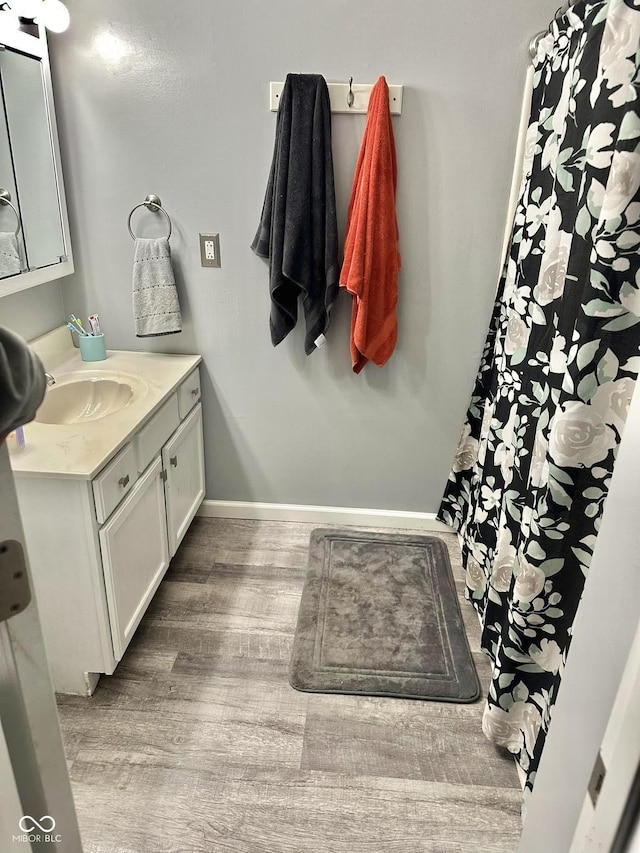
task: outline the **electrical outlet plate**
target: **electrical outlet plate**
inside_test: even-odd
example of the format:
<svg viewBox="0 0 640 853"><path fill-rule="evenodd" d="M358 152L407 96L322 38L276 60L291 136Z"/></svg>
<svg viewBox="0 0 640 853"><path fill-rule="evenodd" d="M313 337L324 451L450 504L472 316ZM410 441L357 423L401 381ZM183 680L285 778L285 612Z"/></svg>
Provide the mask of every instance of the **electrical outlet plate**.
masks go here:
<svg viewBox="0 0 640 853"><path fill-rule="evenodd" d="M201 264L202 267L217 268L221 267L220 250L220 241L218 233L199 233L200 246Z"/></svg>

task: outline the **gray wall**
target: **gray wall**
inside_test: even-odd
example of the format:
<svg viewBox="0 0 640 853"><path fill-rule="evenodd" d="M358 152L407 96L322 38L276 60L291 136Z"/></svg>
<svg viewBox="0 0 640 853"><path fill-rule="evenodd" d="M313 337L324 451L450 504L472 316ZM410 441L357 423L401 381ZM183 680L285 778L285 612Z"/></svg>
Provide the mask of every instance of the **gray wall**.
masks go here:
<svg viewBox="0 0 640 853"><path fill-rule="evenodd" d="M289 0L222 2L160 0L71 2L72 25L66 34L50 39L77 274L64 288L66 312L100 312L109 347L202 352L204 359L205 440L209 498L436 511L459 432L486 331L496 281L530 36L548 24L559 0L432 0L389 3L385 0ZM341 294L326 348L305 358L300 328L275 350L269 344L267 268L249 249L261 209L273 145L275 115L268 111L268 81L283 80L288 71L321 72L329 80L375 81L380 73L405 86L404 115L394 120L399 166L398 211L403 266L400 280L399 343L390 363L382 370L369 365L359 377L351 374L348 343L350 298ZM185 320L181 336L152 340L137 340L132 325L130 283L133 246L125 228L129 210L149 192L159 193L174 222L172 246ZM333 124L337 191L342 228L364 117L335 116ZM222 270L201 270L197 242L199 230L221 233ZM156 234L149 214L136 224L142 235Z"/></svg>
<svg viewBox="0 0 640 853"><path fill-rule="evenodd" d="M59 280L3 297L0 301L0 324L12 329L22 336L28 341L66 323L62 295L63 281Z"/></svg>

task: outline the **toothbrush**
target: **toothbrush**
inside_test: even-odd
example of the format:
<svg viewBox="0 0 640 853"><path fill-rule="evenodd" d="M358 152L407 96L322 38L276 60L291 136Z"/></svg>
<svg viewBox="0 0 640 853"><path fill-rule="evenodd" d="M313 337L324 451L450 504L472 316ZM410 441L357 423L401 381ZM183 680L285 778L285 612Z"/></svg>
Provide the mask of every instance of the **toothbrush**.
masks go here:
<svg viewBox="0 0 640 853"><path fill-rule="evenodd" d="M79 335L80 333L78 328L70 322L68 323L67 324L67 328L73 332Z"/></svg>
<svg viewBox="0 0 640 853"><path fill-rule="evenodd" d="M101 330L100 325L99 318L97 314L89 315L88 321L91 329L92 335L96 336L101 334Z"/></svg>
<svg viewBox="0 0 640 853"><path fill-rule="evenodd" d="M76 325L78 329L81 334L86 336L89 334L85 330L80 320L76 316L75 314L71 313L69 316L69 320Z"/></svg>
<svg viewBox="0 0 640 853"><path fill-rule="evenodd" d="M87 333L83 326L81 322L76 316L75 314L71 313L69 316L69 320L77 327L81 334L87 335Z"/></svg>

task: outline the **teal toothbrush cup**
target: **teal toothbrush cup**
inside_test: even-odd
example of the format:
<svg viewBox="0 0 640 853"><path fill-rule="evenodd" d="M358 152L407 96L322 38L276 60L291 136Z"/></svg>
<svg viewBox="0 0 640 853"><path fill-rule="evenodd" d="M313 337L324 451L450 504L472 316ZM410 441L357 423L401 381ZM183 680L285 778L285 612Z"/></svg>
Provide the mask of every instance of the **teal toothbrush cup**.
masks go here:
<svg viewBox="0 0 640 853"><path fill-rule="evenodd" d="M107 358L105 339L103 334L97 335L82 335L78 336L81 359L85 362L94 362L104 360Z"/></svg>

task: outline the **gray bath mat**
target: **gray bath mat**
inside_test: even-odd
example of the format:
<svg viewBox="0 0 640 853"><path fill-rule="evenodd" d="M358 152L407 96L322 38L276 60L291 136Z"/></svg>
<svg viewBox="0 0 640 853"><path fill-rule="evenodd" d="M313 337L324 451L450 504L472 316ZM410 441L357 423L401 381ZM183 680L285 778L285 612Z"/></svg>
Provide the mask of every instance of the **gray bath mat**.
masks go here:
<svg viewBox="0 0 640 853"><path fill-rule="evenodd" d="M301 601L291 663L290 681L293 687L302 691L390 696L463 703L475 701L479 695L479 685L463 626L446 547L436 536L377 534L319 529L311 534L308 569Z"/></svg>

